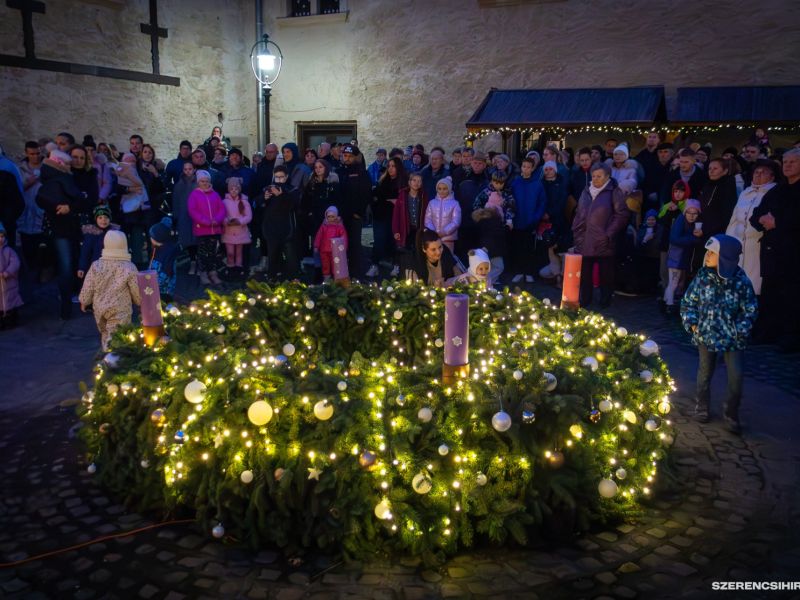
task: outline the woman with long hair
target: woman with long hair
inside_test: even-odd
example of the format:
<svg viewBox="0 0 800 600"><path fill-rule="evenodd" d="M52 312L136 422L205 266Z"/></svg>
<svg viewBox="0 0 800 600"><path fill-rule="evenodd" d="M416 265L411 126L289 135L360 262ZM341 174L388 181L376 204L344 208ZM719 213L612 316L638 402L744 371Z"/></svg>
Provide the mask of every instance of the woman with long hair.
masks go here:
<svg viewBox="0 0 800 600"><path fill-rule="evenodd" d="M374 239L372 257L372 264L366 274L367 277L376 277L379 273L379 262L385 260L392 263L391 277L396 277L399 273L399 268L394 261L394 244L392 232L392 222L393 210L401 189L408 186L408 176L400 158L396 156L389 160L386 171L381 177L374 191L374 197L372 205Z"/></svg>
<svg viewBox="0 0 800 600"><path fill-rule="evenodd" d="M311 239L322 224L325 219L325 211L330 206L335 206L341 210L341 200L339 183L331 178L330 165L325 159L317 159L313 165L313 174L304 188L301 203L301 213L303 224L301 247L304 254L310 251L310 245Z"/></svg>
<svg viewBox="0 0 800 600"><path fill-rule="evenodd" d="M98 184L97 171L93 166L86 149L82 146L75 145L70 150L72 176L75 183L79 190L83 193L86 200L87 209L80 213L81 224L87 224L91 222L91 212L99 201L99 188Z"/></svg>

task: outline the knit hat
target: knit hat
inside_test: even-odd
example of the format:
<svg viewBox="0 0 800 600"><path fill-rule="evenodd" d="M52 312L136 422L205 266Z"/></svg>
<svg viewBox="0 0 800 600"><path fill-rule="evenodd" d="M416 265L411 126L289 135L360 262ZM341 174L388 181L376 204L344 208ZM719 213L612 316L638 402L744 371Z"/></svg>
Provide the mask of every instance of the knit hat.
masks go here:
<svg viewBox="0 0 800 600"><path fill-rule="evenodd" d="M537 162L541 162L541 156L538 151L534 150L532 150L528 152L527 151L526 158L535 158Z"/></svg>
<svg viewBox="0 0 800 600"><path fill-rule="evenodd" d="M557 164L555 161L549 160L545 162L543 166L543 170L546 168L551 168L557 171Z"/></svg>
<svg viewBox="0 0 800 600"><path fill-rule="evenodd" d="M507 163L511 163L511 161L508 155L504 154L498 154L495 158L503 160Z"/></svg>
<svg viewBox="0 0 800 600"><path fill-rule="evenodd" d="M470 273L474 275L478 266L483 263L491 264L489 256L485 248L476 248L478 249L473 249L468 252L469 269Z"/></svg>
<svg viewBox="0 0 800 600"><path fill-rule="evenodd" d="M720 277L727 279L734 275L738 266L738 261L742 250L742 246L738 239L724 234L718 234L710 238L705 245L706 250L719 254L717 270Z"/></svg>
<svg viewBox="0 0 800 600"><path fill-rule="evenodd" d="M673 150L673 146L672 144L667 142L659 143L656 149L657 151L664 150Z"/></svg>
<svg viewBox="0 0 800 600"><path fill-rule="evenodd" d="M96 218L102 215L106 216L110 219L112 218L112 214L111 210L109 206L105 204L102 204L95 207L93 211L93 216L96 220Z"/></svg>
<svg viewBox="0 0 800 600"><path fill-rule="evenodd" d="M734 156L734 157L738 156L739 152L736 147L728 147L723 150L722 154L730 154Z"/></svg>
<svg viewBox="0 0 800 600"><path fill-rule="evenodd" d="M443 184L447 186L448 190L448 195L452 195L452 180L450 176L446 176L438 181L436 184L437 188L439 184Z"/></svg>
<svg viewBox="0 0 800 600"><path fill-rule="evenodd" d="M332 205L325 210L325 216L326 218L329 214L333 214L333 215L338 217L339 216L339 212L337 207Z"/></svg>
<svg viewBox="0 0 800 600"><path fill-rule="evenodd" d="M60 166L69 168L71 164L71 157L66 153L62 151L56 149L51 151L50 152L48 158L50 161L55 163Z"/></svg>
<svg viewBox="0 0 800 600"><path fill-rule="evenodd" d="M645 220L651 217L656 218L658 217L658 213L655 209L651 209L646 212L645 216Z"/></svg>
<svg viewBox="0 0 800 600"><path fill-rule="evenodd" d="M627 145L623 143L615 147L613 151L613 154L622 153L624 153L626 160L629 156L629 151Z"/></svg>
<svg viewBox="0 0 800 600"><path fill-rule="evenodd" d="M378 148L376 152L376 155L382 154L386 156L387 152L385 148Z"/></svg>
<svg viewBox="0 0 800 600"><path fill-rule="evenodd" d="M695 209L699 212L702 212L701 204L699 200L690 198L685 201L684 208L684 212L691 208Z"/></svg>
<svg viewBox="0 0 800 600"><path fill-rule="evenodd" d="M196 181L198 182L202 179L207 179L211 182L211 177L210 173L206 170L201 169L196 172Z"/></svg>
<svg viewBox="0 0 800 600"><path fill-rule="evenodd" d="M161 245L170 241L172 232L172 218L165 216L157 223L150 227L149 232L149 237Z"/></svg>
<svg viewBox="0 0 800 600"><path fill-rule="evenodd" d="M484 152L480 151L476 151L473 156L472 159L473 160L485 161L486 159L486 155Z"/></svg>
<svg viewBox="0 0 800 600"><path fill-rule="evenodd" d="M111 230L105 234L103 248L101 258L109 260L113 260L126 261L130 260L130 255L128 251L127 238L123 232L115 230Z"/></svg>
<svg viewBox="0 0 800 600"><path fill-rule="evenodd" d="M136 156L129 152L127 152L123 154L122 158L122 162L131 163L135 163L136 161Z"/></svg>

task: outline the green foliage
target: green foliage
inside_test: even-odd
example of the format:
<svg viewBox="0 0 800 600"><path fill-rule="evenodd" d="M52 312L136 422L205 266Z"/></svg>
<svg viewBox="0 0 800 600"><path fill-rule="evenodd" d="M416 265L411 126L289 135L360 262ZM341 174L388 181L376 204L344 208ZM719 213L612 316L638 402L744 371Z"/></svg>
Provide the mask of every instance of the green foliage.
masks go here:
<svg viewBox="0 0 800 600"><path fill-rule="evenodd" d="M95 389L84 394L82 435L101 481L143 507L194 511L207 530L222 521L228 533L255 547L274 544L292 553L315 548L361 559L380 553L410 553L430 563L478 542L525 544L541 532L586 530L592 523L630 515L648 490L673 435L667 419L653 432L643 426L672 388L665 366L657 356L644 357L638 348L644 337L626 334L596 314L558 311L526 293L516 295L463 288L470 296L470 377L446 387L441 382L444 291L414 284L398 283L354 287L252 284L247 293L211 297L181 310L171 307L164 319L170 339L152 348L145 346L139 332L131 327L118 332L112 344L117 364L99 363ZM257 400L266 401L275 411L267 424L253 425L247 410ZM207 386L202 402L193 405L184 397L185 386L196 378ZM597 485L604 477L616 481L620 492L611 499L600 498ZM501 409L511 416L512 428L502 433L492 428L492 416ZM324 399L334 410L329 421L315 417L315 405ZM421 473L431 484L429 493L416 493L411 482ZM603 399L614 403L595 423L588 417ZM378 519L374 510L381 501L388 503L391 519ZM600 359L595 373L581 361L589 355ZM556 376L557 388L548 393L545 372ZM433 419L423 423L417 412L430 407ZM638 375L645 368L655 377L647 384Z"/></svg>

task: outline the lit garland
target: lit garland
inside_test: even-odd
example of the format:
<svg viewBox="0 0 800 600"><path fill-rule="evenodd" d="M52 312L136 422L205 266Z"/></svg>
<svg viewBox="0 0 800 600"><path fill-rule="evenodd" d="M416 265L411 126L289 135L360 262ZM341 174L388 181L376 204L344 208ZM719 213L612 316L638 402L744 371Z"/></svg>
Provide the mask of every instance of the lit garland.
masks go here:
<svg viewBox="0 0 800 600"><path fill-rule="evenodd" d="M251 284L250 292L200 301L183 310L172 307L165 318L170 339L150 349L133 327L117 333L113 353L97 367L95 389L84 394L82 432L93 467L102 481L145 506L169 510L189 506L217 538L228 532L255 545L274 544L295 552L305 548L340 550L360 559L386 550L411 553L430 563L480 538L502 543L510 537L524 544L530 533L568 513L575 528L630 514L653 489L658 463L673 440L668 396L675 387L653 345L593 313L565 313L528 295L463 288L470 296L470 375L445 388L440 382L444 291L403 281L380 287L353 287Z"/></svg>
<svg viewBox="0 0 800 600"><path fill-rule="evenodd" d="M753 130L758 127L763 127L766 131L777 132L800 132L800 124L781 126L764 126L756 124L726 124L687 126L660 124L656 124L649 126L631 126L607 124L589 125L570 127L553 126L541 127L507 127L485 128L477 130L470 130L464 137L465 141L472 142L482 137L494 134L508 134L519 133L525 136L536 134L561 138L572 135L587 133L646 135L651 132L679 134L710 134L733 130Z"/></svg>

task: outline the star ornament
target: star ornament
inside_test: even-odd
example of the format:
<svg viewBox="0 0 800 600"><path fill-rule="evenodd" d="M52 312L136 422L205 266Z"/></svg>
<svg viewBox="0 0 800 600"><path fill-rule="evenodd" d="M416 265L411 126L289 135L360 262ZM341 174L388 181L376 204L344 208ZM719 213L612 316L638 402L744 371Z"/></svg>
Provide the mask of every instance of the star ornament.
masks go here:
<svg viewBox="0 0 800 600"><path fill-rule="evenodd" d="M224 438L224 436L220 433L218 433L214 438L214 447L217 448L222 445Z"/></svg>
<svg viewBox="0 0 800 600"><path fill-rule="evenodd" d="M463 341L461 337L459 336L454 336L451 341L454 346L458 347L462 345Z"/></svg>
<svg viewBox="0 0 800 600"><path fill-rule="evenodd" d="M315 467L313 468L309 468L307 469L309 473L308 477L308 481L313 479L317 481L319 481L319 476L320 476L322 472L323 471L319 469Z"/></svg>
<svg viewBox="0 0 800 600"><path fill-rule="evenodd" d="M153 288L149 286L148 286L144 289L144 293L148 296L152 295L154 292Z"/></svg>

